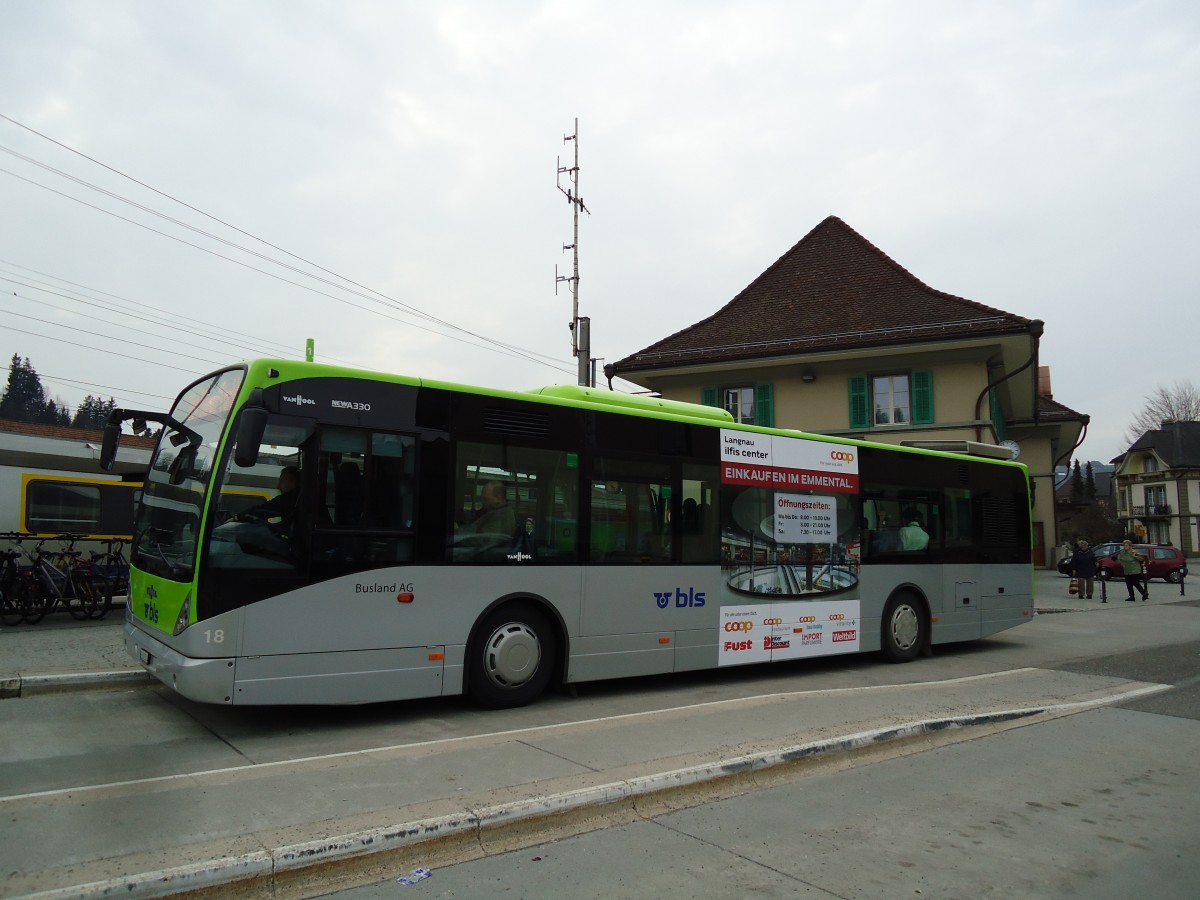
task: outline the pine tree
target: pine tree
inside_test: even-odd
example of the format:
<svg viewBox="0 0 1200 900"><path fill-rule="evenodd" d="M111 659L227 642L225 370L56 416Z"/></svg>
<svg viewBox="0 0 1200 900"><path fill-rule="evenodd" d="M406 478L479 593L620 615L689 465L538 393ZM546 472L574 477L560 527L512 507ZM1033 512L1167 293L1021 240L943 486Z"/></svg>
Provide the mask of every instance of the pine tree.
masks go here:
<svg viewBox="0 0 1200 900"><path fill-rule="evenodd" d="M1091 462L1089 461L1086 466L1084 493L1085 497L1089 502L1095 500L1097 495L1097 489Z"/></svg>
<svg viewBox="0 0 1200 900"><path fill-rule="evenodd" d="M106 401L100 399L89 394L78 406L71 424L75 427L94 429L102 428L106 424L109 413L115 406L115 400L110 398Z"/></svg>
<svg viewBox="0 0 1200 900"><path fill-rule="evenodd" d="M23 360L15 353L11 361L8 381L3 395L0 399L0 417L25 422L44 422L47 406L46 395L39 378L27 357ZM55 408L55 422L59 417Z"/></svg>
<svg viewBox="0 0 1200 900"><path fill-rule="evenodd" d="M1080 462L1076 459L1074 463L1071 476L1070 497L1071 502L1078 505L1082 504L1084 499L1084 488Z"/></svg>

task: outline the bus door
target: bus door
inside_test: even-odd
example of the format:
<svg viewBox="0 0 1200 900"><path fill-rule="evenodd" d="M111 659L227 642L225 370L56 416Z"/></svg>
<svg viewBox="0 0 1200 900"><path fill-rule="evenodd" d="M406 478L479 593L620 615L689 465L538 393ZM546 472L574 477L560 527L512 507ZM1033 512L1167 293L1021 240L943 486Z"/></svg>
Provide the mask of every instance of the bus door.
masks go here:
<svg viewBox="0 0 1200 900"><path fill-rule="evenodd" d="M660 673L674 670L674 631L685 624L686 608L680 616L672 615L680 573L672 564L672 522L675 511L670 462L598 457L587 481L590 535L584 574L584 597L580 633L573 648L570 676L574 680ZM663 607L661 598L670 594L670 609Z"/></svg>

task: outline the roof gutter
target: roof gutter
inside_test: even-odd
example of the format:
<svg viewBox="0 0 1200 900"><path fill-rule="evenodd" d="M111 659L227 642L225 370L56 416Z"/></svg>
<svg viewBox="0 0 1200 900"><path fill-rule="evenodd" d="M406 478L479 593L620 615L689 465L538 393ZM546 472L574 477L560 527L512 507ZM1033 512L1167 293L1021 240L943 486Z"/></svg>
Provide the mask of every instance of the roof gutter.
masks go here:
<svg viewBox="0 0 1200 900"><path fill-rule="evenodd" d="M981 404L993 389L1029 368L1037 365L1039 357L1040 339L1044 331L1044 322L1040 320L1033 320L1029 322L1028 330L1033 340L1033 348L1029 359L1018 368L985 386L977 398L974 411L976 441L983 442L982 428L979 424ZM1037 425L1040 416L1037 403L1037 377L1033 381L1033 398L1034 424ZM992 437L994 441L997 437L993 425Z"/></svg>

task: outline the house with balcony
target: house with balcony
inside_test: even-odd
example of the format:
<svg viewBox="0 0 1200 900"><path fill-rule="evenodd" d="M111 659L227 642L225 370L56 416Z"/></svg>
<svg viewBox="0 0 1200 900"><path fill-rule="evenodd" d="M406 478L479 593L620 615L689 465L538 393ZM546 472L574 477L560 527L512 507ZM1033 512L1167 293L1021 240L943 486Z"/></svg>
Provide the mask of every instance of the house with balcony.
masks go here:
<svg viewBox="0 0 1200 900"><path fill-rule="evenodd" d="M1118 517L1129 534L1144 542L1171 544L1181 548L1186 556L1196 556L1200 546L1200 422L1164 422L1160 428L1146 432L1136 440L1124 454L1115 458L1114 487Z"/></svg>
<svg viewBox="0 0 1200 900"><path fill-rule="evenodd" d="M739 421L888 443L964 441L1004 444L1029 468L1034 492L1035 563L1050 566L1054 561L1047 549L1060 542L1055 521L1054 470L1079 444L1088 418L1052 399L1039 351L1044 324L929 287L837 217L825 219L725 305L712 314L607 367L605 375L622 377L666 398L723 406Z"/></svg>

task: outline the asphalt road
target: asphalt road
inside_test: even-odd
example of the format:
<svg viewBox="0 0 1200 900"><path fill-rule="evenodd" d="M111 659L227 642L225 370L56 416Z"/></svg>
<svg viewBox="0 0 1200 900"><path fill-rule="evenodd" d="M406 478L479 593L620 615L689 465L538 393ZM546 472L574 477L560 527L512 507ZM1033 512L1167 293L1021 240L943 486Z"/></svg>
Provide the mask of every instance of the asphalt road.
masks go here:
<svg viewBox="0 0 1200 900"><path fill-rule="evenodd" d="M1129 849L1126 862L1174 872L1164 853L1190 832L1191 813L1170 798L1195 796L1193 756L1200 615L1193 602L1163 598L1152 604L1117 604L1087 612L1039 616L1030 624L982 642L939 648L933 658L898 667L859 657L588 685L575 697L555 694L527 709L487 713L455 699L337 709L237 709L191 705L159 687L28 695L0 703L0 896L21 896L54 889L83 897L222 884L241 874L258 880L227 888L229 895L313 895L365 882L393 892L467 897L486 872L514 866L490 892L517 896L669 896L732 896L733 885L713 876L711 860L745 859L747 884L762 884L765 896L881 896L871 860L892 842L909 850L889 862L894 878L918 867L925 882L902 882L906 896L925 883L928 896L957 896L992 850L1009 869L1032 865L1049 878L1042 852L1050 839L1008 808L1019 796L1040 803L1076 778L1084 779L1064 801L1104 826L1098 859L1120 861L1108 843L1127 840L1110 817L1131 815L1154 835L1148 850ZM389 843L405 824L453 820L471 826L440 843ZM991 873L990 889L1005 896L1056 896ZM613 867L588 868L625 829L632 835ZM346 838L367 836L389 851L375 856L346 852ZM763 805L762 825L723 811L726 803ZM427 864L435 876L410 887L396 885L395 876ZM941 829L945 851L911 843L922 828ZM1010 846L983 826L1008 821L1017 834ZM858 799L837 823L840 789ZM827 877L843 870L863 872L864 883ZM764 810L794 789L801 791L768 816ZM653 854L641 849L660 845L663 829L677 836ZM822 870L796 866L804 858L821 859ZM757 856L741 845L755 841L763 848ZM868 776L870 789L846 786Z"/></svg>

